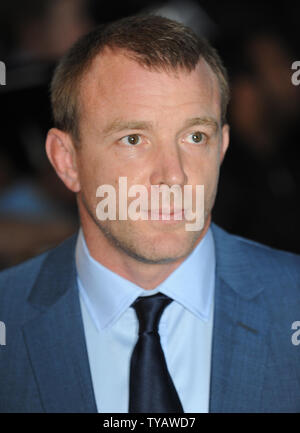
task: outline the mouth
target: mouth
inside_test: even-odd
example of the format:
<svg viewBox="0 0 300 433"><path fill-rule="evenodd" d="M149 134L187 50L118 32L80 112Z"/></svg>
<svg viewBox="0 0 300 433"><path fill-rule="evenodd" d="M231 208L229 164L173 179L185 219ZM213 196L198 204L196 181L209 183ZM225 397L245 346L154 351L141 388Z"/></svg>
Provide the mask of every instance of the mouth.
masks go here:
<svg viewBox="0 0 300 433"><path fill-rule="evenodd" d="M145 211L147 216L149 220L159 221L166 222L170 222L170 221L174 223L184 220L184 209L154 209L150 209L152 210Z"/></svg>

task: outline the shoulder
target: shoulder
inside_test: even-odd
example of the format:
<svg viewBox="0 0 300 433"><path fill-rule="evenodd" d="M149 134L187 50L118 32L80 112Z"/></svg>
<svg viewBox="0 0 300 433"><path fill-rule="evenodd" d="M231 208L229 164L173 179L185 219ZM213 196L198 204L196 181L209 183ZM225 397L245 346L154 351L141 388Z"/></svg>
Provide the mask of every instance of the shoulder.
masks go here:
<svg viewBox="0 0 300 433"><path fill-rule="evenodd" d="M6 269L0 272L0 313L3 313L3 309L14 304L23 305L28 297L43 266L49 266L49 262L54 263L54 267L58 268L64 266L64 258L66 255L66 251L71 248L74 249L76 238L76 236L73 236L54 248L52 248L45 252L18 265ZM50 274L48 278L52 278Z"/></svg>
<svg viewBox="0 0 300 433"><path fill-rule="evenodd" d="M250 263L256 263L256 265L261 266L272 265L279 262L282 266L287 266L288 268L295 269L296 272L300 273L300 255L274 248L268 246L234 234L231 234L213 223L212 228L215 240L219 248L224 252L229 250L234 254L245 254L248 258Z"/></svg>
<svg viewBox="0 0 300 433"><path fill-rule="evenodd" d="M256 261L259 261L259 264L266 265L270 265L279 264L290 269L294 269L298 274L300 271L300 255L290 252L270 247L265 245L236 235L232 235L240 245L240 247L250 255L254 257ZM274 271L277 269L273 269Z"/></svg>
<svg viewBox="0 0 300 433"><path fill-rule="evenodd" d="M30 286L30 281L34 280L45 259L49 253L49 251L46 252L28 260L15 266L5 269L0 272L0 296L5 291L12 289L21 285L24 291L26 291L26 286Z"/></svg>
<svg viewBox="0 0 300 433"><path fill-rule="evenodd" d="M228 280L233 280L241 284L243 279L244 285L254 286L255 285L271 291L274 296L297 296L300 300L300 255L273 248L236 235L230 234L214 224L212 226L216 249L216 257L217 265L224 276L225 274Z"/></svg>
<svg viewBox="0 0 300 433"><path fill-rule="evenodd" d="M33 286L42 264L49 253L43 253L34 258L0 272L0 320L5 322L11 331L12 327L12 323L18 324L23 322L24 318L26 318L28 313L27 299Z"/></svg>

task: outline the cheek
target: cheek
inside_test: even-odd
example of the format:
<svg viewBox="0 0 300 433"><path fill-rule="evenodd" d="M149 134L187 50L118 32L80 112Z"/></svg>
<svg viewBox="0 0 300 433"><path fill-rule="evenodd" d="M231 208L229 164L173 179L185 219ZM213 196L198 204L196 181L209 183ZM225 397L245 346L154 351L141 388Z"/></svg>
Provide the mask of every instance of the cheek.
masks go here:
<svg viewBox="0 0 300 433"><path fill-rule="evenodd" d="M190 173L190 176L188 182L189 184L198 185L204 185L204 199L206 207L210 207L210 205L214 198L217 185L219 171L219 167L218 156L217 152L212 152L198 159L193 167L193 169Z"/></svg>
<svg viewBox="0 0 300 433"><path fill-rule="evenodd" d="M104 183L108 183L106 179L106 174L104 171L104 167L102 167L99 158L94 156L90 158L86 153L80 160L78 167L79 177L81 188L85 196L88 201L94 201L96 197L96 193L97 187Z"/></svg>
<svg viewBox="0 0 300 433"><path fill-rule="evenodd" d="M190 167L189 179L189 183L198 184L214 184L216 179L218 175L219 165L218 152L214 149L210 152L205 152L205 154L201 155L197 158L192 161L192 167Z"/></svg>
<svg viewBox="0 0 300 433"><path fill-rule="evenodd" d="M92 178L97 179L100 175L104 176L107 169L107 164L105 164L105 154L103 154L98 150L96 153L95 149L91 149L92 146L86 146L81 152L80 157L79 166L81 174L85 179L89 179L91 181Z"/></svg>

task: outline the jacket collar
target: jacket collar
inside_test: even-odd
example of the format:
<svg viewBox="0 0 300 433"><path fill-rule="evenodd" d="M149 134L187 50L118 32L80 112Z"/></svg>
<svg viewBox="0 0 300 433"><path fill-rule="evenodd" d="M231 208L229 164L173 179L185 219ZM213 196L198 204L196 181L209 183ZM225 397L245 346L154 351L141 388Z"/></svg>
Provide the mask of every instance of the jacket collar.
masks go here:
<svg viewBox="0 0 300 433"><path fill-rule="evenodd" d="M261 246L253 242L230 235L213 223L212 227L216 246L216 276L213 337L211 375L210 400L210 412L258 412L262 411L263 386L269 346L269 337L271 330L271 322L268 311L265 305L263 290L267 280L270 266L264 267L263 262L265 255ZM264 270L260 275L258 268L262 265Z"/></svg>
<svg viewBox="0 0 300 433"><path fill-rule="evenodd" d="M25 323L23 327L23 335L39 390L40 396L45 412L97 412L90 371L76 280L74 250L77 236L73 236L48 254L42 266L39 274L28 299L35 311L34 318Z"/></svg>
<svg viewBox="0 0 300 433"><path fill-rule="evenodd" d="M259 254L261 247L254 242L230 234L215 224L213 222L211 226L213 232L215 244L216 256L216 274L232 288L236 294L247 300L249 300L257 296L264 288L265 281L257 275L259 274L251 271L257 266L258 260L257 254ZM251 247L253 250L253 255L249 254Z"/></svg>

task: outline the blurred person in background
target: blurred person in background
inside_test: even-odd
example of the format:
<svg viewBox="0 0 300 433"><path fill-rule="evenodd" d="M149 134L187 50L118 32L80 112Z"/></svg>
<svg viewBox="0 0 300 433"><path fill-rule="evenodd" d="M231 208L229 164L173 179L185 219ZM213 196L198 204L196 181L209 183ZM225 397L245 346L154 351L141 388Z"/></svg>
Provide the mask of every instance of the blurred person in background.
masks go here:
<svg viewBox="0 0 300 433"><path fill-rule="evenodd" d="M229 119L231 126L231 145L222 169L222 178L213 215L214 221L229 230L252 239L263 242L271 246L300 253L299 223L300 217L299 191L300 179L299 163L300 159L299 143L300 139L299 121L300 103L300 89L291 83L291 65L296 56L281 37L273 31L265 29L248 34L237 42L236 37L225 42L232 49L229 59L232 72L231 77L232 97L229 109Z"/></svg>
<svg viewBox="0 0 300 433"><path fill-rule="evenodd" d="M2 181L0 185L0 267L13 265L58 243L76 230L78 224L74 198L58 179L46 157L43 146L45 135L51 124L51 114L49 96L49 85L52 72L56 62L64 53L80 36L88 31L94 24L89 13L89 2L82 0L13 0L1 5L2 20L6 19L11 25L8 44L9 48L4 58L7 68L7 85L0 88L1 108L0 107L2 137L0 159L2 171Z"/></svg>

